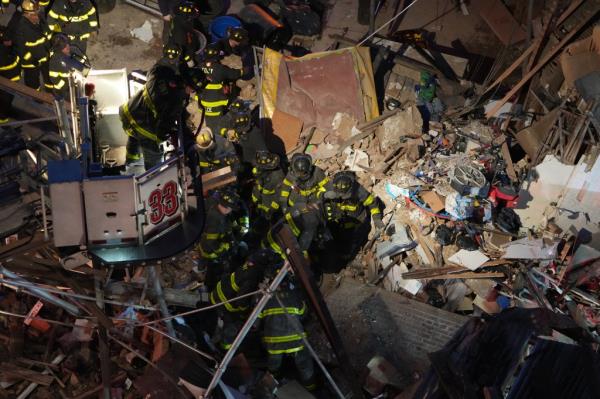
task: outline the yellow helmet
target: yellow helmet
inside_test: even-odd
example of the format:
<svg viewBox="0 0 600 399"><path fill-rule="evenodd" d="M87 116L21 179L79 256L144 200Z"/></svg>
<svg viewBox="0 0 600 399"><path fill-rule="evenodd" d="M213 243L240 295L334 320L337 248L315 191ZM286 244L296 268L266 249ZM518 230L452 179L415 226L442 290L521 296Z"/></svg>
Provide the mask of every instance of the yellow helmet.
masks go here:
<svg viewBox="0 0 600 399"><path fill-rule="evenodd" d="M200 150L207 150L213 147L215 143L213 134L211 129L207 127L203 127L200 131L196 137L196 143Z"/></svg>
<svg viewBox="0 0 600 399"><path fill-rule="evenodd" d="M24 0L21 4L22 11L25 12L38 12L40 7L38 3L31 0Z"/></svg>

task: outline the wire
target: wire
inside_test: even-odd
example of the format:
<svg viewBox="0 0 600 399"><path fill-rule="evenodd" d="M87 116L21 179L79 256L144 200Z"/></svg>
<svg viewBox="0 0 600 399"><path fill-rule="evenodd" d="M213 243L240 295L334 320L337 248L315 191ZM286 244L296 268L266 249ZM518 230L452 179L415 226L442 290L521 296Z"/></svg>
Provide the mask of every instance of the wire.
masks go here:
<svg viewBox="0 0 600 399"><path fill-rule="evenodd" d="M47 322L51 324L55 324L70 327L81 327L72 323L68 323L55 320L48 319L39 317L35 316L37 317L31 317L32 320L39 320ZM0 314L13 317L22 318L24 319L28 318L28 315L24 315L10 312L2 310L0 310Z"/></svg>
<svg viewBox="0 0 600 399"><path fill-rule="evenodd" d="M369 35L356 45L356 47L360 46L363 44L376 34L403 14L416 3L420 0L413 0L409 5L399 12L389 20L372 33Z"/></svg>

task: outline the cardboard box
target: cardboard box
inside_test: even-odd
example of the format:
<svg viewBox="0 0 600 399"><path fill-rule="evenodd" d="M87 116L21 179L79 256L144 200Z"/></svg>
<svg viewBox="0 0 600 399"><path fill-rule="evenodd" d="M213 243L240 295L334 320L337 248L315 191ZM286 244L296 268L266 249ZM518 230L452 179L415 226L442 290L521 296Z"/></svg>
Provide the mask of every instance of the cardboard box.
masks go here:
<svg viewBox="0 0 600 399"><path fill-rule="evenodd" d="M433 212L437 213L445 209L445 197L441 196L434 191L425 191L420 194L421 197L433 211Z"/></svg>

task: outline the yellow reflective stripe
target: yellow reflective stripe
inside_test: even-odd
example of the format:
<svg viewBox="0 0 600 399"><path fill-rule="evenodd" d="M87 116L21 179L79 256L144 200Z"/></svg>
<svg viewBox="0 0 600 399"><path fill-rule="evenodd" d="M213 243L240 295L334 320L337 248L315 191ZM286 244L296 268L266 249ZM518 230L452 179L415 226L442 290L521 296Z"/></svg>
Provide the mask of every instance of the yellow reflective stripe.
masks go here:
<svg viewBox="0 0 600 399"><path fill-rule="evenodd" d="M246 310L246 307L235 307L228 302L228 300L224 294L222 290L222 286L221 281L218 281L216 289L217 295L227 310L231 312L238 312Z"/></svg>
<svg viewBox="0 0 600 399"><path fill-rule="evenodd" d="M289 197L290 193L289 191L281 191L281 196L284 197Z"/></svg>
<svg viewBox="0 0 600 399"><path fill-rule="evenodd" d="M223 88L223 85L219 83L219 84L210 83L205 86L205 88L209 90L217 90Z"/></svg>
<svg viewBox="0 0 600 399"><path fill-rule="evenodd" d="M328 183L329 179L326 177L318 183L319 188L320 187L323 187Z"/></svg>
<svg viewBox="0 0 600 399"><path fill-rule="evenodd" d="M258 203L258 198L253 194L251 196L252 201L256 203L257 201Z"/></svg>
<svg viewBox="0 0 600 399"><path fill-rule="evenodd" d="M265 212L270 212L270 208L269 208L266 206L262 204L259 204L257 205L258 209L259 209Z"/></svg>
<svg viewBox="0 0 600 399"><path fill-rule="evenodd" d="M302 315L305 313L306 305L304 304L302 309L297 308L293 307L281 308L274 308L265 310L259 314L259 318L262 318L266 316L279 315L283 314Z"/></svg>
<svg viewBox="0 0 600 399"><path fill-rule="evenodd" d="M25 42L25 46L28 47L34 47L44 43L46 41L46 37L41 37L41 38L33 42Z"/></svg>
<svg viewBox="0 0 600 399"><path fill-rule="evenodd" d="M31 52L27 52L24 56L23 59L25 60L29 60L32 56Z"/></svg>
<svg viewBox="0 0 600 399"><path fill-rule="evenodd" d="M16 76L10 79L12 81L18 81L20 80L20 76Z"/></svg>
<svg viewBox="0 0 600 399"><path fill-rule="evenodd" d="M201 167L210 167L211 165L210 163L201 161L199 163L200 168Z"/></svg>
<svg viewBox="0 0 600 399"><path fill-rule="evenodd" d="M270 195L275 194L276 190L275 189L271 190L264 188L261 184L257 184L257 186L258 190L262 193L266 195Z"/></svg>
<svg viewBox="0 0 600 399"><path fill-rule="evenodd" d="M148 90L146 86L144 86L142 95L144 100L144 103L149 107L155 118L157 117L157 111L153 102L149 94Z"/></svg>
<svg viewBox="0 0 600 399"><path fill-rule="evenodd" d="M221 233L207 233L205 236L205 238L211 240L215 240L223 237L225 235Z"/></svg>
<svg viewBox="0 0 600 399"><path fill-rule="evenodd" d="M84 33L86 34L82 34L79 38L81 40L87 39L92 36L91 35L90 33Z"/></svg>
<svg viewBox="0 0 600 399"><path fill-rule="evenodd" d="M267 235L267 241L268 241L271 248L283 258L285 258L285 255L283 251L279 245L273 239L271 231L269 231Z"/></svg>
<svg viewBox="0 0 600 399"><path fill-rule="evenodd" d="M297 237L301 234L301 231L296 224L293 219L292 215L289 213L288 212L285 216L285 218L288 224L292 230L293 234Z"/></svg>
<svg viewBox="0 0 600 399"><path fill-rule="evenodd" d="M205 112L205 116L219 116L223 113L222 112L218 112L214 111L216 112L210 111L212 112Z"/></svg>
<svg viewBox="0 0 600 399"><path fill-rule="evenodd" d="M97 27L98 23L98 22L94 20L95 21L90 21L90 26L93 27Z"/></svg>
<svg viewBox="0 0 600 399"><path fill-rule="evenodd" d="M269 354L277 355L278 354L288 354L298 352L304 349L304 345L300 346L295 348L279 350L267 350Z"/></svg>
<svg viewBox="0 0 600 399"><path fill-rule="evenodd" d="M49 71L50 78L51 77L60 77L67 78L69 77L69 73L66 73L54 71Z"/></svg>
<svg viewBox="0 0 600 399"><path fill-rule="evenodd" d="M284 184L291 187L293 185L291 181L289 181L286 177L283 182L283 184Z"/></svg>
<svg viewBox="0 0 600 399"><path fill-rule="evenodd" d="M43 57L39 59L38 62L38 63L42 63L48 61L48 58L47 57Z"/></svg>
<svg viewBox="0 0 600 399"><path fill-rule="evenodd" d="M123 107L123 112L129 121L129 122L136 131L142 135L158 143L160 142L157 136L146 130L141 127L135 120L132 116L129 110L127 102Z"/></svg>
<svg viewBox="0 0 600 399"><path fill-rule="evenodd" d="M126 153L126 159L134 160L138 160L141 159L141 154L134 154L127 152Z"/></svg>
<svg viewBox="0 0 600 399"><path fill-rule="evenodd" d="M92 7L88 12L86 15L89 17L90 16L94 14L95 14L96 10L95 7L92 6Z"/></svg>
<svg viewBox="0 0 600 399"><path fill-rule="evenodd" d="M380 209L378 208L375 208L371 209L370 213L371 215L375 215L380 213Z"/></svg>
<svg viewBox="0 0 600 399"><path fill-rule="evenodd" d="M236 282L235 277L235 273L232 273L230 276L230 281L232 289L236 292L238 292L240 289Z"/></svg>
<svg viewBox="0 0 600 399"><path fill-rule="evenodd" d="M273 201L271 202L271 206L273 209L277 209L276 210L280 208L279 204L277 202Z"/></svg>
<svg viewBox="0 0 600 399"><path fill-rule="evenodd" d="M0 66L0 71L5 71L13 69L18 66L20 60L21 59L17 56L15 60L12 64L4 66Z"/></svg>
<svg viewBox="0 0 600 399"><path fill-rule="evenodd" d="M276 336L274 337L266 336L262 338L263 342L268 343L283 343L295 341L300 340L306 337L306 333L302 333L304 334L295 334L284 336Z"/></svg>
<svg viewBox="0 0 600 399"><path fill-rule="evenodd" d="M224 350L229 350L232 346L232 344L226 344L228 343L221 342L220 345Z"/></svg>
<svg viewBox="0 0 600 399"><path fill-rule="evenodd" d="M58 83L54 85L54 87L55 89L60 90L65 84L65 80L61 79Z"/></svg>
<svg viewBox="0 0 600 399"><path fill-rule="evenodd" d="M363 203L364 206L368 206L372 204L373 203L375 198L374 197L373 195L369 195L365 200Z"/></svg>
<svg viewBox="0 0 600 399"><path fill-rule="evenodd" d="M307 190L304 190L300 189L300 191L299 191L302 196L309 196L315 192L315 191L319 189L319 187L317 186L314 187Z"/></svg>
<svg viewBox="0 0 600 399"><path fill-rule="evenodd" d="M212 107L223 106L227 106L229 101L230 100L224 99L226 100L210 101L201 100L201 104L205 107L214 108Z"/></svg>
<svg viewBox="0 0 600 399"><path fill-rule="evenodd" d="M344 211L348 211L353 212L357 210L358 208L358 206L356 205L342 205L344 204L340 205L340 209Z"/></svg>

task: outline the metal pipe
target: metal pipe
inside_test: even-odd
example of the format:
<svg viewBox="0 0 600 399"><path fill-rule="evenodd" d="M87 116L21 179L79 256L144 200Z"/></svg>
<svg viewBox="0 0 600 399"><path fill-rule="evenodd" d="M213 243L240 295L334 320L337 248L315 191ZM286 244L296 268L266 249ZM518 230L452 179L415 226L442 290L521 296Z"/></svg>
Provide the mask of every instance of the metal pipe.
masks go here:
<svg viewBox="0 0 600 399"><path fill-rule="evenodd" d="M164 296L161 284L158 276L156 272L156 265L146 266L147 276L152 282L154 286L155 295L158 301L158 305L164 318L168 318L170 315ZM172 321L169 319L165 321L167 329L168 334L173 337L176 337L175 329L174 329Z"/></svg>
<svg viewBox="0 0 600 399"><path fill-rule="evenodd" d="M162 14L157 10L135 1L131 0L125 0L125 3L133 6L147 12L156 16L160 18L162 18Z"/></svg>
<svg viewBox="0 0 600 399"><path fill-rule="evenodd" d="M64 100L60 99L59 101L55 99L54 104L59 133L63 139L67 146L67 156L74 152L74 145L71 134L70 129L70 124L68 116L65 109Z"/></svg>
<svg viewBox="0 0 600 399"><path fill-rule="evenodd" d="M46 212L45 195L44 191L44 187L45 186L41 185L40 186L41 205L42 211L43 227L44 231L44 241L48 241L49 237L48 232L48 228Z"/></svg>
<svg viewBox="0 0 600 399"><path fill-rule="evenodd" d="M235 354L238 348L250 330L250 329L281 283L291 268L290 264L287 260L278 273L269 286L269 287L252 312L236 337L230 348L219 365L213 377L202 398L209 398L211 392L216 386L226 370L229 363Z"/></svg>
<svg viewBox="0 0 600 399"><path fill-rule="evenodd" d="M45 122L57 120L58 119L55 115L54 117L48 117L38 118L26 120L22 120L10 122L2 123L2 128L8 127L12 127L19 126L27 124L32 124Z"/></svg>
<svg viewBox="0 0 600 399"><path fill-rule="evenodd" d="M345 399L345 397L320 359L316 353L314 349L310 344L305 335L306 334L302 334L302 340L305 346L309 351L311 355L321 370L339 398ZM288 308L284 305L280 298L276 292L275 297L281 308L284 309L285 313L288 318L293 319L292 315L288 312Z"/></svg>
<svg viewBox="0 0 600 399"><path fill-rule="evenodd" d="M77 307L72 304L65 301L50 294L46 291L36 287L30 286L25 289L34 295L56 306L60 307L64 309L71 314L75 316L80 316L80 311ZM0 273L18 282L26 284L29 283L27 280L21 277L2 266L0 266Z"/></svg>

